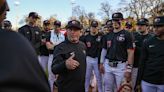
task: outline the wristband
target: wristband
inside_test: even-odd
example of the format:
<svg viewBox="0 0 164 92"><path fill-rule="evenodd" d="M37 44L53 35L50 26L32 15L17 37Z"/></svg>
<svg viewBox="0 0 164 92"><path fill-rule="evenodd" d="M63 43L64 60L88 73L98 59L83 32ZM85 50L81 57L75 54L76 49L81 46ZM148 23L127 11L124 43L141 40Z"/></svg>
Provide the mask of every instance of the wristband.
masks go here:
<svg viewBox="0 0 164 92"><path fill-rule="evenodd" d="M130 72L131 74L132 70L133 69L126 69L126 72Z"/></svg>
<svg viewBox="0 0 164 92"><path fill-rule="evenodd" d="M133 65L129 64L127 64L126 68L128 69L132 69L133 67Z"/></svg>

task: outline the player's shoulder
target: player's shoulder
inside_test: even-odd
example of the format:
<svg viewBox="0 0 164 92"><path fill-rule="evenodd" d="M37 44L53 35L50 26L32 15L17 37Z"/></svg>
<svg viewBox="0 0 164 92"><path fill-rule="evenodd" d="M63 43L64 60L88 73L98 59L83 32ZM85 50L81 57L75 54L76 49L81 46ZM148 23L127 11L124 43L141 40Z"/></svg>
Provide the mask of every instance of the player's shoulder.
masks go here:
<svg viewBox="0 0 164 92"><path fill-rule="evenodd" d="M6 40L14 37L19 37L21 35L17 33L18 32L12 31L8 31L4 29L0 29L0 35L1 39L5 38Z"/></svg>
<svg viewBox="0 0 164 92"><path fill-rule="evenodd" d="M86 49L87 48L84 42L80 41L79 40L79 45L82 49Z"/></svg>
<svg viewBox="0 0 164 92"><path fill-rule="evenodd" d="M132 33L128 31L123 29L121 32L125 34L130 34Z"/></svg>
<svg viewBox="0 0 164 92"><path fill-rule="evenodd" d="M147 46L151 44L155 44L157 42L157 38L154 34L154 36L151 36L147 38L147 39L143 41L143 44Z"/></svg>
<svg viewBox="0 0 164 92"><path fill-rule="evenodd" d="M145 41L145 42L150 43L156 41L157 37L154 35L149 35Z"/></svg>
<svg viewBox="0 0 164 92"><path fill-rule="evenodd" d="M17 32L13 31L9 31L3 30L5 31L0 31L0 39L1 41L6 43L7 45L7 43L10 44L11 42L16 44L19 45L24 45L25 46L29 44L29 41L23 36Z"/></svg>
<svg viewBox="0 0 164 92"><path fill-rule="evenodd" d="M23 25L23 26L18 29L24 29L28 27L28 25Z"/></svg>
<svg viewBox="0 0 164 92"><path fill-rule="evenodd" d="M85 44L81 41L79 41L79 43L80 45L85 46Z"/></svg>
<svg viewBox="0 0 164 92"><path fill-rule="evenodd" d="M67 41L64 41L62 42L57 45L56 44L56 48L60 49L61 48L66 48L67 46Z"/></svg>

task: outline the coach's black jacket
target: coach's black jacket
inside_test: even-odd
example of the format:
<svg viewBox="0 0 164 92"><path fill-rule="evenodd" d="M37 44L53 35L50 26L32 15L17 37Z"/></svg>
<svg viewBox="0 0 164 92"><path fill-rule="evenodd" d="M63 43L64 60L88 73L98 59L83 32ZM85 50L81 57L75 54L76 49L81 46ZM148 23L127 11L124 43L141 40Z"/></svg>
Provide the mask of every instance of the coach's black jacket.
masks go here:
<svg viewBox="0 0 164 92"><path fill-rule="evenodd" d="M85 82L86 65L86 57L85 52L86 48L83 42L76 43L72 43L67 40L58 45L57 46L54 51L54 58L52 66L52 71L54 74L58 74L59 76L57 80L58 88L58 92L85 92L85 86L84 88ZM79 67L74 70L68 70L65 65L65 61L71 56L71 53L75 53L75 57L73 59L77 60L80 63Z"/></svg>
<svg viewBox="0 0 164 92"><path fill-rule="evenodd" d="M41 38L41 29L40 31L39 27L35 26L34 27L27 25L22 26L21 28L19 28L18 32L20 33L28 39L34 48L38 55L39 54L40 54Z"/></svg>

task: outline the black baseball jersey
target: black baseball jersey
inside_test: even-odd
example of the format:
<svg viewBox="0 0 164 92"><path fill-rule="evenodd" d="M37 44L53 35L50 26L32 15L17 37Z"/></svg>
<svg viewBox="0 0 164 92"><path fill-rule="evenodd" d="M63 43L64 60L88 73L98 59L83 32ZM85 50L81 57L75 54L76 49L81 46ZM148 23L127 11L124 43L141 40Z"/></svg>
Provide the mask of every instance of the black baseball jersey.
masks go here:
<svg viewBox="0 0 164 92"><path fill-rule="evenodd" d="M86 55L91 57L94 58L99 56L100 55L101 45L101 38L102 36L98 34L97 35L93 35L89 34L87 35L86 35L84 39L84 43L85 43L87 48Z"/></svg>
<svg viewBox="0 0 164 92"><path fill-rule="evenodd" d="M41 44L41 31L39 27L35 26L34 27L27 25L25 25L23 26L20 28L19 28L18 32L25 36L30 42L34 48L38 55L39 54L40 54L39 50L40 51L39 49Z"/></svg>
<svg viewBox="0 0 164 92"><path fill-rule="evenodd" d="M128 56L127 51L127 49L131 49L135 48L133 46L133 41L131 33L127 32L129 31L122 30L116 33L114 32L111 32L107 35L105 37L103 43L103 48L106 49L107 49L107 53L106 58L110 60L121 61L127 61L127 54Z"/></svg>
<svg viewBox="0 0 164 92"><path fill-rule="evenodd" d="M51 31L47 32L46 41L48 42L52 42L50 41L51 37ZM49 52L49 54L53 54L54 50L48 50ZM55 50L55 47L54 48Z"/></svg>
<svg viewBox="0 0 164 92"><path fill-rule="evenodd" d="M85 41L85 35L80 36L80 39L79 40L83 42Z"/></svg>
<svg viewBox="0 0 164 92"><path fill-rule="evenodd" d="M98 64L100 64L101 52L104 45L106 41L106 37L107 39L106 35L107 37L109 33L105 34L103 34L101 38L100 47L100 54L98 60Z"/></svg>
<svg viewBox="0 0 164 92"><path fill-rule="evenodd" d="M107 39L107 35L108 37L109 33L102 35L101 42L101 48L103 48L107 49L106 45Z"/></svg>
<svg viewBox="0 0 164 92"><path fill-rule="evenodd" d="M0 49L0 76L0 91L3 92L50 92L50 89L48 81L46 76L40 65L36 54L33 48L27 39L25 38L21 35L15 32L11 31L5 31L7 30L2 31L0 28L0 44L1 42Z"/></svg>
<svg viewBox="0 0 164 92"><path fill-rule="evenodd" d="M40 47L40 55L43 56L41 55L48 56L49 56L49 51L46 46L46 43L42 43ZM42 31L41 34L41 39L46 41L49 35L49 32L47 31Z"/></svg>
<svg viewBox="0 0 164 92"><path fill-rule="evenodd" d="M52 65L52 71L54 74L58 74L59 76L57 80L58 88L58 92L85 92L85 86L84 88L85 81L86 65L86 49L85 44L81 42L77 43L71 43L71 42L67 40L63 42L56 46L54 53L54 59ZM75 57L73 59L78 61L80 64L80 66L74 70L68 70L66 67L65 63L66 59L68 59L71 55L71 53L75 53Z"/></svg>
<svg viewBox="0 0 164 92"><path fill-rule="evenodd" d="M150 34L143 35L138 32L134 32L132 33L134 37L135 47L134 58L134 62L133 67L138 67L140 56L141 50L143 43L143 42L152 37L152 35Z"/></svg>
<svg viewBox="0 0 164 92"><path fill-rule="evenodd" d="M160 85L164 85L164 50L163 52L164 48L164 40L160 40L156 37L155 36L151 38L143 43L143 47L142 50L140 63L139 67L138 78L137 77L138 82L136 83L140 83L142 79L143 80L149 83Z"/></svg>

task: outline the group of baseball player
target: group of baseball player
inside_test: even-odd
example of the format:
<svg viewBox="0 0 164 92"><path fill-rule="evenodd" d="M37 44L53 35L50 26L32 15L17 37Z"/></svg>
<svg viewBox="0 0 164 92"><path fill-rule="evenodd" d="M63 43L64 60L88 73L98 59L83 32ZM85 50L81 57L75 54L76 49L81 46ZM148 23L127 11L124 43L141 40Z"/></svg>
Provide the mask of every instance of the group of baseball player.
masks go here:
<svg viewBox="0 0 164 92"><path fill-rule="evenodd" d="M105 26L103 26L103 30L100 31L101 25L97 20L92 20L88 29L84 29L81 23L77 20L70 20L65 28L66 32L64 35L61 31L61 21L57 20L53 22L53 27L51 27L51 22L48 20L43 21L43 28L41 29L36 25L37 19L39 19L38 13L34 12L30 12L28 18L28 23L18 29L18 33L24 36L29 42L36 52L39 63L44 71L44 72L48 74L48 79L51 92L56 91L53 89L58 88L58 92L89 92L91 87L92 82L95 82L94 89L95 87L95 91L102 92L160 92L164 92L164 32L164 16L159 16L155 17L151 26L148 19L144 18L138 19L135 28L133 26L131 22L126 22L126 24L123 28L122 23L124 18L122 13L118 12L112 14L112 19L106 21ZM11 25L10 21L3 21L2 29L11 30ZM153 29L153 31L150 31L150 25ZM92 79L95 78L95 80Z"/></svg>

